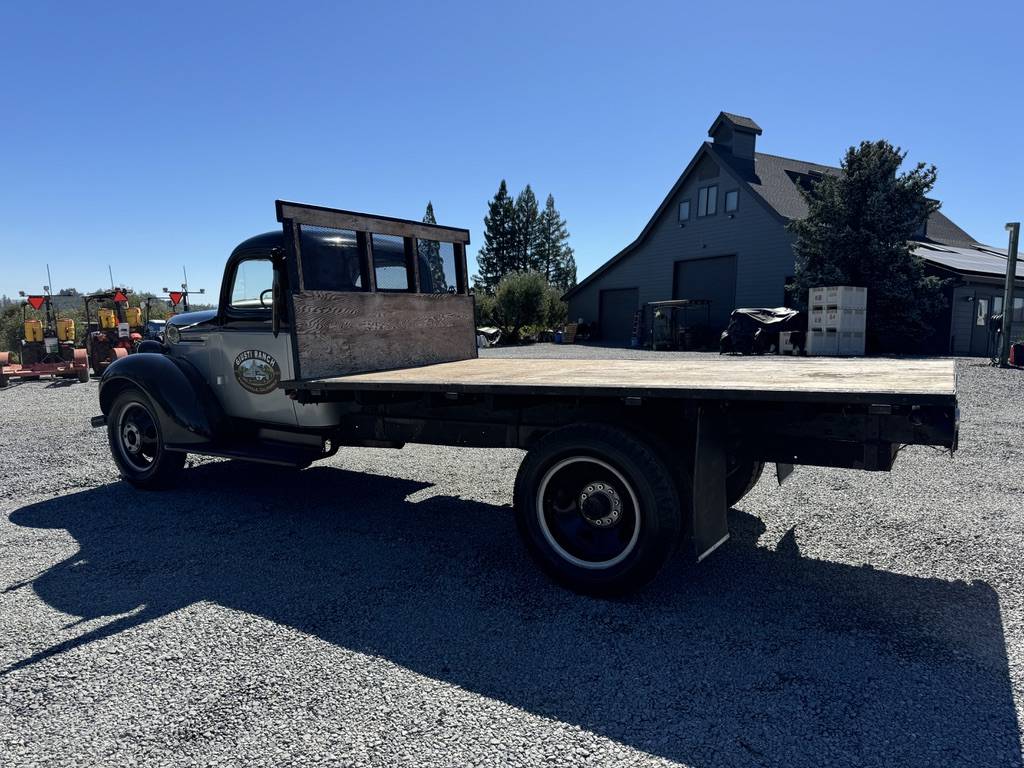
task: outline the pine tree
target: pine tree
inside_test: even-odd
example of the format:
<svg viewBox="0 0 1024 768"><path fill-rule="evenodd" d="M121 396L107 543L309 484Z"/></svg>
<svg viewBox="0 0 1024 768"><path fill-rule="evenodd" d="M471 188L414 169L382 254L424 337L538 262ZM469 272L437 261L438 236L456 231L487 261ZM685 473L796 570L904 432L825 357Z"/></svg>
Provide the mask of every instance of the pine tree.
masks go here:
<svg viewBox="0 0 1024 768"><path fill-rule="evenodd" d="M433 292L438 293L447 292L449 287L440 252L440 245L439 241L417 240L417 245L420 261L427 263ZM422 223L437 224L432 201L428 201Z"/></svg>
<svg viewBox="0 0 1024 768"><path fill-rule="evenodd" d="M539 204L531 187L528 183L517 197L515 203L515 223L514 270L519 272L540 271L540 265L537 260L537 250L539 230Z"/></svg>
<svg viewBox="0 0 1024 768"><path fill-rule="evenodd" d="M849 148L842 162L842 175L825 175L807 190L800 189L808 205L808 217L790 222L789 229L795 233L796 270L791 292L796 306L804 306L809 288L830 285L867 286L867 338L869 348L877 352L919 347L932 330L932 321L945 302L940 279L925 276L923 262L913 254L909 241L940 203L927 197L936 180L936 167L920 163L909 172L897 173L907 153L883 140Z"/></svg>
<svg viewBox="0 0 1024 768"><path fill-rule="evenodd" d="M504 275L516 269L515 261L516 227L515 205L508 193L506 182L503 178L497 192L488 205L488 213L484 220L484 243L478 253L478 274L473 277L475 287L488 293L493 293Z"/></svg>
<svg viewBox="0 0 1024 768"><path fill-rule="evenodd" d="M576 268L573 249L568 245L569 235L565 221L555 207L554 195L548 194L544 210L540 212L535 250L535 269L545 276L549 284L563 291L567 290L576 284Z"/></svg>

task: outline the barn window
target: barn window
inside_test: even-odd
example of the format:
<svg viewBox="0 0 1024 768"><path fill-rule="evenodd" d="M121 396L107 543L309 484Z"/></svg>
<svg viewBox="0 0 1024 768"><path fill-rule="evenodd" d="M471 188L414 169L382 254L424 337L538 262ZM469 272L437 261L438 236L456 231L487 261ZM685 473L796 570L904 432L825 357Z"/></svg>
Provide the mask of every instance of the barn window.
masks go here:
<svg viewBox="0 0 1024 768"><path fill-rule="evenodd" d="M725 193L725 212L735 212L738 207L738 190L732 190Z"/></svg>
<svg viewBox="0 0 1024 768"><path fill-rule="evenodd" d="M713 215L717 212L717 196L718 188L716 184L711 186L700 188L698 192L698 206L697 217Z"/></svg>
<svg viewBox="0 0 1024 768"><path fill-rule="evenodd" d="M678 216L678 222L683 223L690 219L690 200L686 199L679 203Z"/></svg>

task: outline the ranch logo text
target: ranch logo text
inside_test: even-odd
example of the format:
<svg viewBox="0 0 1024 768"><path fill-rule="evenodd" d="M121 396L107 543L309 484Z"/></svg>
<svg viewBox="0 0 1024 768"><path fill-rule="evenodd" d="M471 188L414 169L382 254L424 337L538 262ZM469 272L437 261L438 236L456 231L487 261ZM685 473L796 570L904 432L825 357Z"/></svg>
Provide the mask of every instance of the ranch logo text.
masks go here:
<svg viewBox="0 0 1024 768"><path fill-rule="evenodd" d="M234 363L234 374L240 385L246 390L255 394L266 394L273 391L277 386L280 379L280 370L277 361L270 355L260 350L245 350L236 357Z"/></svg>

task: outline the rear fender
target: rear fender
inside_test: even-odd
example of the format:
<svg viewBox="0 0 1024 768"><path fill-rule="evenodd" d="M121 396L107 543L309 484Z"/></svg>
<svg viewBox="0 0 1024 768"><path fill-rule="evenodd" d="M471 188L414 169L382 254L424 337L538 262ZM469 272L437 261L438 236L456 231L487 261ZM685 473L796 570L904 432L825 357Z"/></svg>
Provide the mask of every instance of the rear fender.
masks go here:
<svg viewBox="0 0 1024 768"><path fill-rule="evenodd" d="M137 388L147 395L155 408L165 443L170 447L196 447L215 442L222 428L224 417L222 410L209 386L195 367L186 361L156 353L142 352L117 359L106 368L101 378L99 389L100 406L105 418L109 414L115 398L127 388Z"/></svg>

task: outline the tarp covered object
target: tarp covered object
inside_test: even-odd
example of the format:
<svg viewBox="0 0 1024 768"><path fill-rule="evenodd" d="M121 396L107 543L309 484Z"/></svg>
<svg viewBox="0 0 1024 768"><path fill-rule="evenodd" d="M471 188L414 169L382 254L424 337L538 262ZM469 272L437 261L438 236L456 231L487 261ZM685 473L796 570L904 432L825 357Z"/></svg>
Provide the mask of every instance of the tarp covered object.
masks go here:
<svg viewBox="0 0 1024 768"><path fill-rule="evenodd" d="M720 340L720 353L760 354L771 350L773 346L777 349L779 341L778 333L791 331L806 332L806 320L804 314L800 311L784 307L775 308L738 308L731 313L729 326L722 334Z"/></svg>

